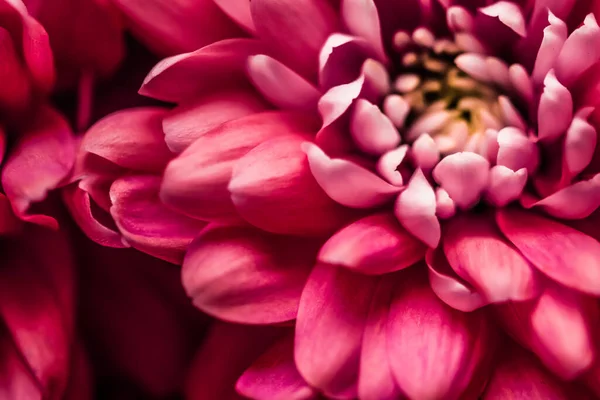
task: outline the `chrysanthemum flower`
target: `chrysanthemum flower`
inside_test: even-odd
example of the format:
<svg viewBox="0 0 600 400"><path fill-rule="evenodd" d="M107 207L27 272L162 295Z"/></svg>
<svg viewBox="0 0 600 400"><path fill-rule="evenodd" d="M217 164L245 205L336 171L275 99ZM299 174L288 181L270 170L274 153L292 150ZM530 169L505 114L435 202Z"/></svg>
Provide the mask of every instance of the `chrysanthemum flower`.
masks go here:
<svg viewBox="0 0 600 400"><path fill-rule="evenodd" d="M295 330L286 343L278 344L238 380L238 391L255 399L306 398L320 394L333 398L398 399L506 398L585 398L588 388L600 396L600 362L597 339L600 286L600 171L598 91L600 64L600 30L595 17L597 1L493 1L263 0L214 2L251 36L224 40L162 61L149 73L140 93L179 105L160 117L167 147L179 155L167 164L160 185L160 200L174 213L209 224L189 247L183 265L183 284L199 308L226 321L255 324L276 324L295 320ZM112 183L112 199L105 204L121 230L155 244L180 234L172 216L145 205L159 180ZM118 162L99 151L90 151L122 167L131 160L153 163L144 141L114 132L114 143L126 143Z"/></svg>

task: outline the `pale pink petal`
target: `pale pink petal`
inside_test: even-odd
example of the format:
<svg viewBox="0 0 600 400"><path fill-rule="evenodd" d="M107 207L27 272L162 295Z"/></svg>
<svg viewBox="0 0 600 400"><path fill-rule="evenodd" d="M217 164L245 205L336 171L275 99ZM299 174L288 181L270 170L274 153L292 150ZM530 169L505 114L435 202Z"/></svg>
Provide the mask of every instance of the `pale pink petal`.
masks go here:
<svg viewBox="0 0 600 400"><path fill-rule="evenodd" d="M319 83L321 88L328 90L335 86L346 84L356 79L360 72L366 60L370 57L376 57L365 40L358 37L341 33L332 33L327 39L320 51L319 56Z"/></svg>
<svg viewBox="0 0 600 400"><path fill-rule="evenodd" d="M490 169L490 181L485 193L487 201L498 207L502 207L519 198L527 182L527 170L523 168L516 171L501 165L496 165Z"/></svg>
<svg viewBox="0 0 600 400"><path fill-rule="evenodd" d="M573 100L569 90L558 81L552 69L546 76L544 80L544 90L541 97L538 112L538 137L543 140L552 141L564 134L570 125L573 117Z"/></svg>
<svg viewBox="0 0 600 400"><path fill-rule="evenodd" d="M248 222L266 231L282 234L316 236L331 234L346 223L352 212L333 201L321 188L313 176L306 155L302 149L302 144L309 138L299 135L284 135L284 136L267 140L250 151L234 164L228 188L234 205L239 214Z"/></svg>
<svg viewBox="0 0 600 400"><path fill-rule="evenodd" d="M589 164L593 158L597 142L598 135L596 129L583 116L576 115L566 133L564 145L564 162L571 176L575 176L584 170Z"/></svg>
<svg viewBox="0 0 600 400"><path fill-rule="evenodd" d="M135 108L117 112L104 118L92 126L85 135L81 144L81 151L97 155L123 168L149 172L161 172L172 157L171 153L165 144L162 126L162 119L166 113L167 109L152 107L145 108Z"/></svg>
<svg viewBox="0 0 600 400"><path fill-rule="evenodd" d="M496 219L501 230L523 255L543 273L566 286L588 293L596 295L600 294L600 242L574 229L527 211L512 208L498 210Z"/></svg>
<svg viewBox="0 0 600 400"><path fill-rule="evenodd" d="M443 219L447 219L453 217L456 213L456 206L455 202L451 199L446 191L443 188L439 187L435 189L436 201L436 216Z"/></svg>
<svg viewBox="0 0 600 400"><path fill-rule="evenodd" d="M202 96L191 102L175 108L164 116L162 123L164 134L164 140L171 151L177 153L181 153L199 137L225 122L263 111L267 109L266 103L257 95L251 91L241 90L234 90L214 93Z"/></svg>
<svg viewBox="0 0 600 400"><path fill-rule="evenodd" d="M446 16L447 23L450 30L455 33L460 32L468 32L472 30L474 22L472 14L468 10L461 6L452 6L447 9Z"/></svg>
<svg viewBox="0 0 600 400"><path fill-rule="evenodd" d="M523 37L527 34L524 15L521 9L517 4L507 1L498 1L487 7L479 8L479 11L488 16L497 18L504 24L518 34Z"/></svg>
<svg viewBox="0 0 600 400"><path fill-rule="evenodd" d="M322 264L317 264L310 276L302 294L296 325L295 358L298 369L308 383L329 395L345 394L344 398L356 398L357 382L362 339L370 305L370 301L376 286L377 279L351 272L346 269Z"/></svg>
<svg viewBox="0 0 600 400"><path fill-rule="evenodd" d="M253 34L255 33L255 29L251 14L250 7L250 2L246 0L213 0L216 5L225 13L247 31Z"/></svg>
<svg viewBox="0 0 600 400"><path fill-rule="evenodd" d="M181 54L167 58L158 63L147 75L138 93L167 102L179 102L192 99L202 94L239 86L247 82L246 72L247 60L249 56L257 54L265 54L265 45L256 39L228 39L211 44L192 52Z"/></svg>
<svg viewBox="0 0 600 400"><path fill-rule="evenodd" d="M437 164L440 159L440 152L434 140L427 134L421 134L413 144L411 148L413 157L418 167L424 170L430 170Z"/></svg>
<svg viewBox="0 0 600 400"><path fill-rule="evenodd" d="M392 213L381 213L372 215L361 219L342 229L332 236L321 248L318 258L322 262L346 267L357 272L368 274L383 274L399 270L410 266L423 258L426 249L425 245L407 232L398 222Z"/></svg>
<svg viewBox="0 0 600 400"><path fill-rule="evenodd" d="M383 114L378 107L363 99L358 99L355 103L350 128L350 132L358 148L370 154L381 155L386 152L395 149L400 144L401 136L388 117Z"/></svg>
<svg viewBox="0 0 600 400"><path fill-rule="evenodd" d="M309 400L318 398L316 391L308 385L300 375L296 368L293 357L294 341L294 335L287 335L277 342L254 362L242 375L236 383L236 390L246 397L258 400Z"/></svg>
<svg viewBox="0 0 600 400"><path fill-rule="evenodd" d="M471 286L460 278L452 269L447 260L441 248L428 250L425 260L428 266L430 286L434 293L443 301L450 306L458 310L465 312L470 312L489 304L487 300Z"/></svg>
<svg viewBox="0 0 600 400"><path fill-rule="evenodd" d="M385 60L386 57L381 36L378 11L373 0L343 0L341 4L341 14L344 22L351 34L362 37L369 42L370 46L375 50L381 60Z"/></svg>
<svg viewBox="0 0 600 400"><path fill-rule="evenodd" d="M561 51L556 60L555 67L556 77L563 85L568 87L575 82L578 77L596 62L600 60L600 49L594 44L600 42L600 29L593 14L590 13L585 19L583 25L571 33L564 43Z"/></svg>
<svg viewBox="0 0 600 400"><path fill-rule="evenodd" d="M316 145L309 143L303 146L308 158L311 170L317 182L330 198L341 204L349 207L362 208L370 208L385 203L391 199L399 192L400 188L389 184L370 171L350 161L342 159L333 159L329 157Z"/></svg>
<svg viewBox="0 0 600 400"><path fill-rule="evenodd" d="M475 53L465 53L458 56L455 60L455 64L463 71L474 78L483 82L490 82L492 78L489 73L486 63L486 58L484 55Z"/></svg>
<svg viewBox="0 0 600 400"><path fill-rule="evenodd" d="M491 218L483 216L466 214L450 220L445 231L443 246L449 263L457 274L478 289L487 301L498 303L510 300L521 301L531 299L538 295L540 290L540 278L531 264L509 243L504 239Z"/></svg>
<svg viewBox="0 0 600 400"><path fill-rule="evenodd" d="M181 271L183 286L196 307L212 316L231 322L251 324L272 324L295 319L302 290L307 277L313 265L317 247L292 238L277 237L249 227L208 227L188 247Z"/></svg>
<svg viewBox="0 0 600 400"><path fill-rule="evenodd" d="M250 5L252 17L259 37L273 48L284 61L310 80L316 81L318 65L317 61L320 49L329 35L338 30L339 22L335 11L328 3L318 0L253 0Z"/></svg>
<svg viewBox="0 0 600 400"><path fill-rule="evenodd" d="M501 108L505 123L509 126L513 126L523 131L527 130L526 122L508 97L501 94L498 98L498 103Z"/></svg>
<svg viewBox="0 0 600 400"><path fill-rule="evenodd" d="M412 399L459 399L469 384L482 360L489 344L489 330L481 312L464 313L450 308L435 296L429 287L424 270L405 271L396 288L388 316L387 337L388 358L391 365L393 374L402 392Z"/></svg>
<svg viewBox="0 0 600 400"><path fill-rule="evenodd" d="M537 206L541 208L547 213L558 218L565 219L579 219L587 217L600 207L600 173L590 179L578 182L568 186L537 202L528 207Z"/></svg>
<svg viewBox="0 0 600 400"><path fill-rule="evenodd" d="M372 298L362 342L358 388L359 398L366 400L392 400L400 398L400 392L393 376L387 351L387 333L388 315L393 294L395 289L395 285L398 280L399 275L388 275L379 280Z"/></svg>
<svg viewBox="0 0 600 400"><path fill-rule="evenodd" d="M357 79L349 83L333 87L324 94L319 101L318 108L323 121L323 127L327 127L340 118L350 107L359 96L363 88L365 81L365 77L361 74Z"/></svg>
<svg viewBox="0 0 600 400"><path fill-rule="evenodd" d="M290 109L311 111L316 108L321 93L310 83L283 64L276 60L266 55L256 55L250 57L248 61L248 71L250 78L258 90L272 103L280 109Z"/></svg>
<svg viewBox="0 0 600 400"><path fill-rule="evenodd" d="M568 32L566 24L549 11L548 16L549 25L544 30L544 36L537 55L531 78L538 85L542 84L548 72L552 69L561 50L568 36Z"/></svg>
<svg viewBox="0 0 600 400"><path fill-rule="evenodd" d="M450 155L442 159L433 170L433 175L435 179L440 185L449 195L452 200L461 208L468 209L477 203L481 194L487 186L489 181L489 172L490 166L488 161L483 157L475 153L467 152L462 152Z"/></svg>
<svg viewBox="0 0 600 400"><path fill-rule="evenodd" d="M110 191L112 205L110 212L122 235L132 247L175 264L180 264L183 259L183 254L189 244L204 226L204 222L191 219L168 209L161 203L158 197L158 193L160 186L160 177L148 175L134 175L121 178L112 184Z"/></svg>
<svg viewBox="0 0 600 400"><path fill-rule="evenodd" d="M210 0L180 0L176 1L164 0L154 0L150 2L142 0L116 0L115 3L128 20L127 22L130 28L140 40L150 48L163 55L169 55L192 51L219 40L238 36L242 31Z"/></svg>
<svg viewBox="0 0 600 400"><path fill-rule="evenodd" d="M536 144L520 129L512 127L507 127L499 131L497 136L498 150L496 161L498 165L504 166L514 171L518 171L522 168L526 168L529 174L533 174L537 168L539 163L539 152Z"/></svg>
<svg viewBox="0 0 600 400"><path fill-rule="evenodd" d="M56 189L69 174L75 163L75 142L72 131L62 116L57 112L49 108L43 108L30 128L21 135L3 166L1 179L3 190L10 201L16 216L26 221L43 225L54 228L58 226L57 221L52 217L46 215L32 214L28 213L30 206L45 199L49 191Z"/></svg>
<svg viewBox="0 0 600 400"><path fill-rule="evenodd" d="M378 173L390 183L396 186L402 186L403 182L403 178L402 175L398 169L402 162L403 162L410 147L407 145L403 145L395 149L390 151L382 155L379 159L376 166Z"/></svg>
<svg viewBox="0 0 600 400"><path fill-rule="evenodd" d="M433 189L419 168L413 175L405 190L400 193L395 204L394 213L400 222L409 232L432 248L437 247L441 236L441 230L439 222L436 216L436 197Z"/></svg>
<svg viewBox="0 0 600 400"><path fill-rule="evenodd" d="M170 207L192 217L213 221L239 221L239 217L231 200L229 191L227 190L234 164L244 155L261 143L271 138L288 133L316 131L315 122L301 114L287 112L264 112L239 118L225 123L199 136L194 143L176 158L170 162L164 173L161 191L161 200Z"/></svg>

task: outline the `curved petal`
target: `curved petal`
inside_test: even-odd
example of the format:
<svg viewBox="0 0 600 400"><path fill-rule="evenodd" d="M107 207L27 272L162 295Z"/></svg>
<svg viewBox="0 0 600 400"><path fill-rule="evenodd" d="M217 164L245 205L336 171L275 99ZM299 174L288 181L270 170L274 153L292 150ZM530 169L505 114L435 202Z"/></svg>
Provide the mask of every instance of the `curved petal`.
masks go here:
<svg viewBox="0 0 600 400"><path fill-rule="evenodd" d="M248 222L266 231L283 234L302 235L317 235L330 234L345 224L352 215L351 211L334 202L319 186L312 175L306 155L302 150L302 144L307 138L300 135L285 135L264 142L248 152L235 163L228 189L231 195L231 199L238 213Z"/></svg>
<svg viewBox="0 0 600 400"><path fill-rule="evenodd" d="M536 58L534 68L531 77L533 82L538 85L542 84L548 72L552 69L561 50L568 36L568 28L564 22L549 11L548 16L549 25L543 30L543 39Z"/></svg>
<svg viewBox="0 0 600 400"><path fill-rule="evenodd" d="M350 130L352 137L358 148L370 154L381 155L397 148L401 141L401 136L388 117L380 111L379 107L364 99L358 99L355 103L351 121Z"/></svg>
<svg viewBox="0 0 600 400"><path fill-rule="evenodd" d="M386 56L381 36L381 31L378 12L373 0L343 0L341 3L341 13L344 23L350 32L355 35L364 38L378 55L381 60L386 60Z"/></svg>
<svg viewBox="0 0 600 400"><path fill-rule="evenodd" d="M361 38L341 33L334 33L329 36L320 50L319 59L319 83L321 88L328 90L336 86L347 84L356 79L360 73L364 63L369 56L376 57L369 48L367 42Z"/></svg>
<svg viewBox="0 0 600 400"><path fill-rule="evenodd" d="M502 207L519 198L520 197L527 182L527 170L524 168L514 171L501 165L496 165L490 169L490 180L489 185L485 193L486 198L489 202L497 207Z"/></svg>
<svg viewBox="0 0 600 400"><path fill-rule="evenodd" d="M321 97L318 103L318 109L323 121L323 128L330 126L349 110L355 99L357 99L362 92L365 81L364 75L361 75L351 82L332 87Z"/></svg>
<svg viewBox="0 0 600 400"><path fill-rule="evenodd" d="M460 207L464 209L470 208L478 202L481 194L485 189L489 182L489 173L490 165L487 159L475 153L467 152L462 152L450 155L442 159L436 166L433 171L433 177L448 194L453 201Z"/></svg>
<svg viewBox="0 0 600 400"><path fill-rule="evenodd" d="M193 300L194 305L210 315L232 322L251 324L271 324L292 320L296 318L301 293L314 262L317 248L297 239L274 236L253 228L239 227L209 227L189 245L182 267L182 277L183 285L187 293Z"/></svg>
<svg viewBox="0 0 600 400"><path fill-rule="evenodd" d="M180 264L183 259L183 254L189 244L204 226L204 222L191 219L169 210L159 201L158 194L160 183L160 177L145 175L132 175L118 179L111 185L110 194L112 205L110 212L122 235L133 247L154 256L175 264Z"/></svg>
<svg viewBox="0 0 600 400"><path fill-rule="evenodd" d="M342 229L332 236L322 247L318 257L321 262L345 267L354 271L371 275L383 274L399 270L410 266L423 258L426 248L424 244L406 231L398 222L392 213L380 213L363 218Z"/></svg>
<svg viewBox="0 0 600 400"><path fill-rule="evenodd" d="M538 109L538 138L545 140L551 141L555 140L565 133L571 123L573 116L573 99L568 89L557 80L554 70L551 70L546 76L544 80L544 90L541 97Z"/></svg>
<svg viewBox="0 0 600 400"><path fill-rule="evenodd" d="M2 359L0 363L0 394L8 399L42 399L42 393L39 384L29 370L15 346L8 332L3 328L0 338L0 354L2 354Z"/></svg>
<svg viewBox="0 0 600 400"><path fill-rule="evenodd" d="M361 345L371 299L377 283L377 279L353 273L346 269L324 264L317 264L309 277L301 298L296 325L295 360L299 371L308 383L329 395L346 394L342 397L356 398L357 383Z"/></svg>
<svg viewBox="0 0 600 400"><path fill-rule="evenodd" d="M222 11L247 31L252 34L255 34L255 29L251 14L249 1L244 0L213 0L216 5L220 7Z"/></svg>
<svg viewBox="0 0 600 400"><path fill-rule="evenodd" d="M600 174L596 174L592 179L578 182L568 186L541 200L534 203L526 208L539 207L549 214L555 217L565 219L581 219L587 217L600 207Z"/></svg>
<svg viewBox="0 0 600 400"><path fill-rule="evenodd" d="M501 22L523 38L527 35L524 16L519 5L508 1L497 1L490 5L479 9L480 12L490 17L496 17Z"/></svg>
<svg viewBox="0 0 600 400"><path fill-rule="evenodd" d="M522 130L512 127L508 127L499 131L497 136L498 150L496 160L497 165L504 166L514 171L519 171L522 167L527 169L528 174L533 174L537 168L539 163L539 151L536 144L530 140Z"/></svg>
<svg viewBox="0 0 600 400"><path fill-rule="evenodd" d="M566 133L564 145L564 163L570 175L575 176L584 170L589 164L593 158L598 140L598 134L593 125L586 121L584 116L576 115Z"/></svg>
<svg viewBox="0 0 600 400"><path fill-rule="evenodd" d="M574 229L530 212L512 208L499 210L496 215L497 222L502 232L517 248L523 255L543 273L566 286L594 295L600 294L600 242Z"/></svg>
<svg viewBox="0 0 600 400"><path fill-rule="evenodd" d="M85 135L81 144L81 151L91 153L106 159L124 168L147 172L161 172L172 157L171 153L164 142L164 134L162 130L162 119L166 113L167 109L152 107L123 110L107 116L92 126Z"/></svg>

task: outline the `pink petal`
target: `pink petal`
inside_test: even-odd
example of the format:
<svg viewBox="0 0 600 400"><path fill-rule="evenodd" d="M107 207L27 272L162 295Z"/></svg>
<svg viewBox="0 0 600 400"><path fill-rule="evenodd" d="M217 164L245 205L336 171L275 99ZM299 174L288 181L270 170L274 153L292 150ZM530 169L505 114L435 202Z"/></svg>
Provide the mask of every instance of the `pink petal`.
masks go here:
<svg viewBox="0 0 600 400"><path fill-rule="evenodd" d="M42 399L42 393L39 384L32 375L15 346L9 332L3 330L0 339L0 351L3 356L0 365L0 395L7 399Z"/></svg>
<svg viewBox="0 0 600 400"><path fill-rule="evenodd" d="M128 24L132 30L141 41L156 52L165 55L169 55L192 51L222 39L233 37L242 33L237 27L211 0L185 0L173 2L166 0L155 0L150 3L142 0L115 0L116 4L124 15L128 18Z"/></svg>
<svg viewBox="0 0 600 400"><path fill-rule="evenodd" d="M388 117L381 112L378 107L363 99L358 99L355 104L351 122L350 131L356 145L362 150L370 154L379 155L397 148L401 140L401 136Z"/></svg>
<svg viewBox="0 0 600 400"><path fill-rule="evenodd" d="M309 132L316 128L313 121L301 114L278 112L264 112L243 117L227 122L199 136L194 143L168 165L164 173L161 194L162 201L170 207L192 217L215 221L235 221L240 219L236 212L227 189L235 163L244 155L261 143L271 138L288 133Z"/></svg>
<svg viewBox="0 0 600 400"><path fill-rule="evenodd" d="M527 182L527 170L524 168L515 171L501 165L496 165L490 169L490 180L489 185L486 191L486 199L492 204L498 207L502 207L519 198Z"/></svg>
<svg viewBox="0 0 600 400"><path fill-rule="evenodd" d="M552 69L561 50L568 36L568 32L566 24L549 11L548 14L548 19L549 25L543 30L544 36L537 55L534 68L532 74L532 80L539 86L544 80L548 72Z"/></svg>
<svg viewBox="0 0 600 400"><path fill-rule="evenodd" d="M456 206L453 200L451 199L446 191L440 187L435 189L436 201L436 216L443 219L447 219L453 217L456 213Z"/></svg>
<svg viewBox="0 0 600 400"><path fill-rule="evenodd" d="M429 250L426 255L426 262L428 266L430 286L434 293L443 301L451 307L464 312L471 312L490 303L481 296L476 290L458 276L450 266L441 248Z"/></svg>
<svg viewBox="0 0 600 400"><path fill-rule="evenodd" d="M316 81L318 66L316 62L319 52L327 37L337 29L339 23L335 11L325 2L317 0L252 0L250 7L254 23L259 37L271 46L284 61L310 80Z"/></svg>
<svg viewBox="0 0 600 400"><path fill-rule="evenodd" d="M188 248L183 264L182 273L182 282L187 293L193 300L194 305L210 315L232 322L252 324L272 324L295 319L303 287L313 265L317 246L309 246L300 240L273 236L252 228L239 227L214 227L206 230L193 241Z"/></svg>
<svg viewBox="0 0 600 400"><path fill-rule="evenodd" d="M502 237L492 220L478 215L465 214L450 220L444 236L444 250L449 263L457 274L477 288L480 293L490 302L502 302L510 300L521 301L533 298L539 294L539 287L540 279L532 265L513 247Z"/></svg>
<svg viewBox="0 0 600 400"><path fill-rule="evenodd" d="M327 38L321 49L319 55L319 83L321 88L328 90L335 86L343 85L353 81L359 75L366 60L370 57L376 57L376 55L370 47L367 41L362 38L341 33L334 33Z"/></svg>
<svg viewBox="0 0 600 400"><path fill-rule="evenodd" d="M593 158L597 142L597 130L581 116L576 115L566 133L564 145L564 162L571 176L575 176L584 170L589 164Z"/></svg>
<svg viewBox="0 0 600 400"><path fill-rule="evenodd" d="M434 140L427 134L421 134L413 144L411 148L413 157L418 167L424 170L430 170L440 161L440 152Z"/></svg>
<svg viewBox="0 0 600 400"><path fill-rule="evenodd" d="M162 122L165 142L172 152L181 153L199 137L216 128L223 123L239 118L266 110L267 106L261 98L250 91L240 90L219 92L202 96L190 103L186 103L174 109L165 115Z"/></svg>
<svg viewBox="0 0 600 400"><path fill-rule="evenodd" d="M180 264L183 259L183 254L189 244L204 226L204 222L193 220L167 209L160 201L158 197L158 192L161 178L149 175L134 175L120 178L112 184L110 191L112 205L110 212L123 236L133 247L154 256L175 264Z"/></svg>
<svg viewBox="0 0 600 400"><path fill-rule="evenodd" d="M0 55L3 61L3 67L0 73L0 79L5 83L0 94L0 106L8 111L21 111L26 108L31 99L31 87L27 71L22 67L19 55L9 31L0 26Z"/></svg>
<svg viewBox="0 0 600 400"><path fill-rule="evenodd" d="M365 81L365 77L361 74L357 79L349 83L333 87L324 94L319 101L318 108L323 121L323 127L326 127L332 124L348 111L354 100L358 98L363 88Z"/></svg>
<svg viewBox="0 0 600 400"><path fill-rule="evenodd" d="M91 127L85 135L81 144L81 150L104 158L124 168L150 172L161 172L172 157L171 153L164 142L164 134L162 130L162 119L167 111L162 108L152 108L148 107L124 110L110 115L104 118Z"/></svg>
<svg viewBox="0 0 600 400"><path fill-rule="evenodd" d="M518 249L524 256L542 272L557 281L569 287L588 293L596 295L600 294L600 243L594 239L574 229L532 213L516 209L500 209L497 214L497 223L504 234Z"/></svg>
<svg viewBox="0 0 600 400"><path fill-rule="evenodd" d="M516 4L508 1L496 1L492 5L479 9L479 11L488 16L492 17L496 17L505 25L524 38L527 34L524 17L520 7Z"/></svg>
<svg viewBox="0 0 600 400"><path fill-rule="evenodd" d="M408 267L423 258L426 248L424 244L408 233L398 222L392 213L382 213L373 215L360 219L337 232L324 244L319 253L319 261L326 263L347 267L354 271L369 274L383 274L399 270Z"/></svg>
<svg viewBox="0 0 600 400"><path fill-rule="evenodd" d="M307 384L297 371L293 358L294 338L291 334L281 339L254 362L243 374L236 383L236 390L241 394L249 398L261 400L302 400L317 399L317 392Z"/></svg>
<svg viewBox="0 0 600 400"><path fill-rule="evenodd" d="M55 228L58 226L55 219L49 216L27 214L31 204L44 200L50 190L56 189L63 180L68 176L75 161L75 144L73 135L67 123L60 114L49 108L44 108L28 131L23 132L5 163L2 172L2 185L16 215L23 220Z"/></svg>
<svg viewBox="0 0 600 400"><path fill-rule="evenodd" d="M449 195L452 200L461 208L468 209L477 203L481 194L488 184L489 180L489 172L490 166L488 161L483 157L475 153L467 152L463 152L450 155L441 160L433 170L433 175L435 179L440 185Z"/></svg>
<svg viewBox="0 0 600 400"><path fill-rule="evenodd" d="M370 208L388 202L400 189L389 184L368 170L350 161L342 159L333 159L329 157L316 145L308 143L303 147L307 155L311 171L317 182L326 193L335 201L345 206L359 208Z"/></svg>
<svg viewBox="0 0 600 400"><path fill-rule="evenodd" d="M379 159L376 166L378 173L390 183L396 186L403 186L403 179L402 175L398 169L404 160L410 147L407 145L403 145L395 149L390 151L382 155Z"/></svg>
<svg viewBox="0 0 600 400"><path fill-rule="evenodd" d="M378 11L373 0L344 0L341 4L341 11L343 20L349 31L353 34L361 37L368 41L370 45L377 53L381 60L385 60L386 57L382 42Z"/></svg>
<svg viewBox="0 0 600 400"><path fill-rule="evenodd" d="M251 39L228 39L211 44L189 53L185 53L170 57L159 62L149 73L145 79L139 93L146 96L169 102L179 102L192 99L201 94L205 95L210 92L223 90L224 87L228 88L237 87L247 82L246 73L247 58L252 55L265 53L265 45L257 40Z"/></svg>
<svg viewBox="0 0 600 400"><path fill-rule="evenodd" d="M597 23L594 14L590 13L585 19L582 26L573 31L566 40L558 57L555 64L556 77L563 85L569 87L584 72L595 63L600 60L600 52L594 44L600 42L600 28Z"/></svg>
<svg viewBox="0 0 600 400"><path fill-rule="evenodd" d="M283 234L302 235L320 235L332 233L347 222L351 212L330 199L317 183L312 175L306 155L302 149L303 142L308 138L300 135L287 135L267 140L250 151L235 163L228 189L237 211L248 222L266 231Z"/></svg>
<svg viewBox="0 0 600 400"><path fill-rule="evenodd" d="M232 19L247 31L252 34L255 34L255 29L251 14L249 1L244 0L213 0L216 5L225 13Z"/></svg>
<svg viewBox="0 0 600 400"><path fill-rule="evenodd" d="M551 141L556 139L563 135L570 125L573 117L573 101L569 90L558 81L552 69L546 76L544 80L544 90L541 97L538 112L538 138L545 140Z"/></svg>
<svg viewBox="0 0 600 400"><path fill-rule="evenodd" d="M536 144L531 141L521 129L511 127L507 127L498 132L497 142L498 142L497 164L508 168L514 171L518 171L522 168L526 168L529 174L533 174L537 168L539 163L539 152Z"/></svg>
<svg viewBox="0 0 600 400"><path fill-rule="evenodd" d="M430 289L425 276L418 269L399 279L401 282L396 288L388 316L387 337L388 358L391 365L393 374L400 388L409 398L420 399L458 399L469 383L482 359L489 343L489 330L481 312L465 313L452 309L440 301Z"/></svg>
<svg viewBox="0 0 600 400"><path fill-rule="evenodd" d="M371 298L377 282L374 278L367 277L351 272L346 269L322 264L317 264L310 276L301 297L296 326L295 359L299 371L308 383L329 395L346 394L344 398L355 398L362 338L368 314Z"/></svg>
<svg viewBox="0 0 600 400"><path fill-rule="evenodd" d="M540 207L548 214L561 219L579 219L587 217L600 207L600 173L589 180L581 181L568 186L541 200L531 205Z"/></svg>
<svg viewBox="0 0 600 400"><path fill-rule="evenodd" d="M400 392L393 376L387 352L387 331L388 315L395 284L398 280L396 275L383 277L379 282L374 292L363 336L360 364L358 393L360 399L369 400L393 400L400 397Z"/></svg>
<svg viewBox="0 0 600 400"><path fill-rule="evenodd" d="M439 222L436 216L436 198L433 189L419 168L413 175L405 190L401 192L396 201L394 212L399 221L408 231L427 245L432 248L437 247L441 236L441 230Z"/></svg>
<svg viewBox="0 0 600 400"><path fill-rule="evenodd" d="M280 62L266 55L256 55L250 57L248 61L248 73L256 88L272 103L280 109L304 110L309 111L315 110L320 95L319 91L310 83Z"/></svg>

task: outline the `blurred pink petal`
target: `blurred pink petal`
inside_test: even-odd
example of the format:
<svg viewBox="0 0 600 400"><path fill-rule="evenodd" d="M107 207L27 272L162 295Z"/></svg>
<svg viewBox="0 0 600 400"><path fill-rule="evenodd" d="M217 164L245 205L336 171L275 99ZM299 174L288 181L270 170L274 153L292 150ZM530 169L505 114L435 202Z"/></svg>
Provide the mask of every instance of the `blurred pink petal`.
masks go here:
<svg viewBox="0 0 600 400"><path fill-rule="evenodd" d="M361 0L357 1L351 0L344 0L341 4L341 11L344 23L351 33L364 38L376 52L379 56L381 60L385 60L386 57L381 36L378 11L373 0Z"/></svg>

